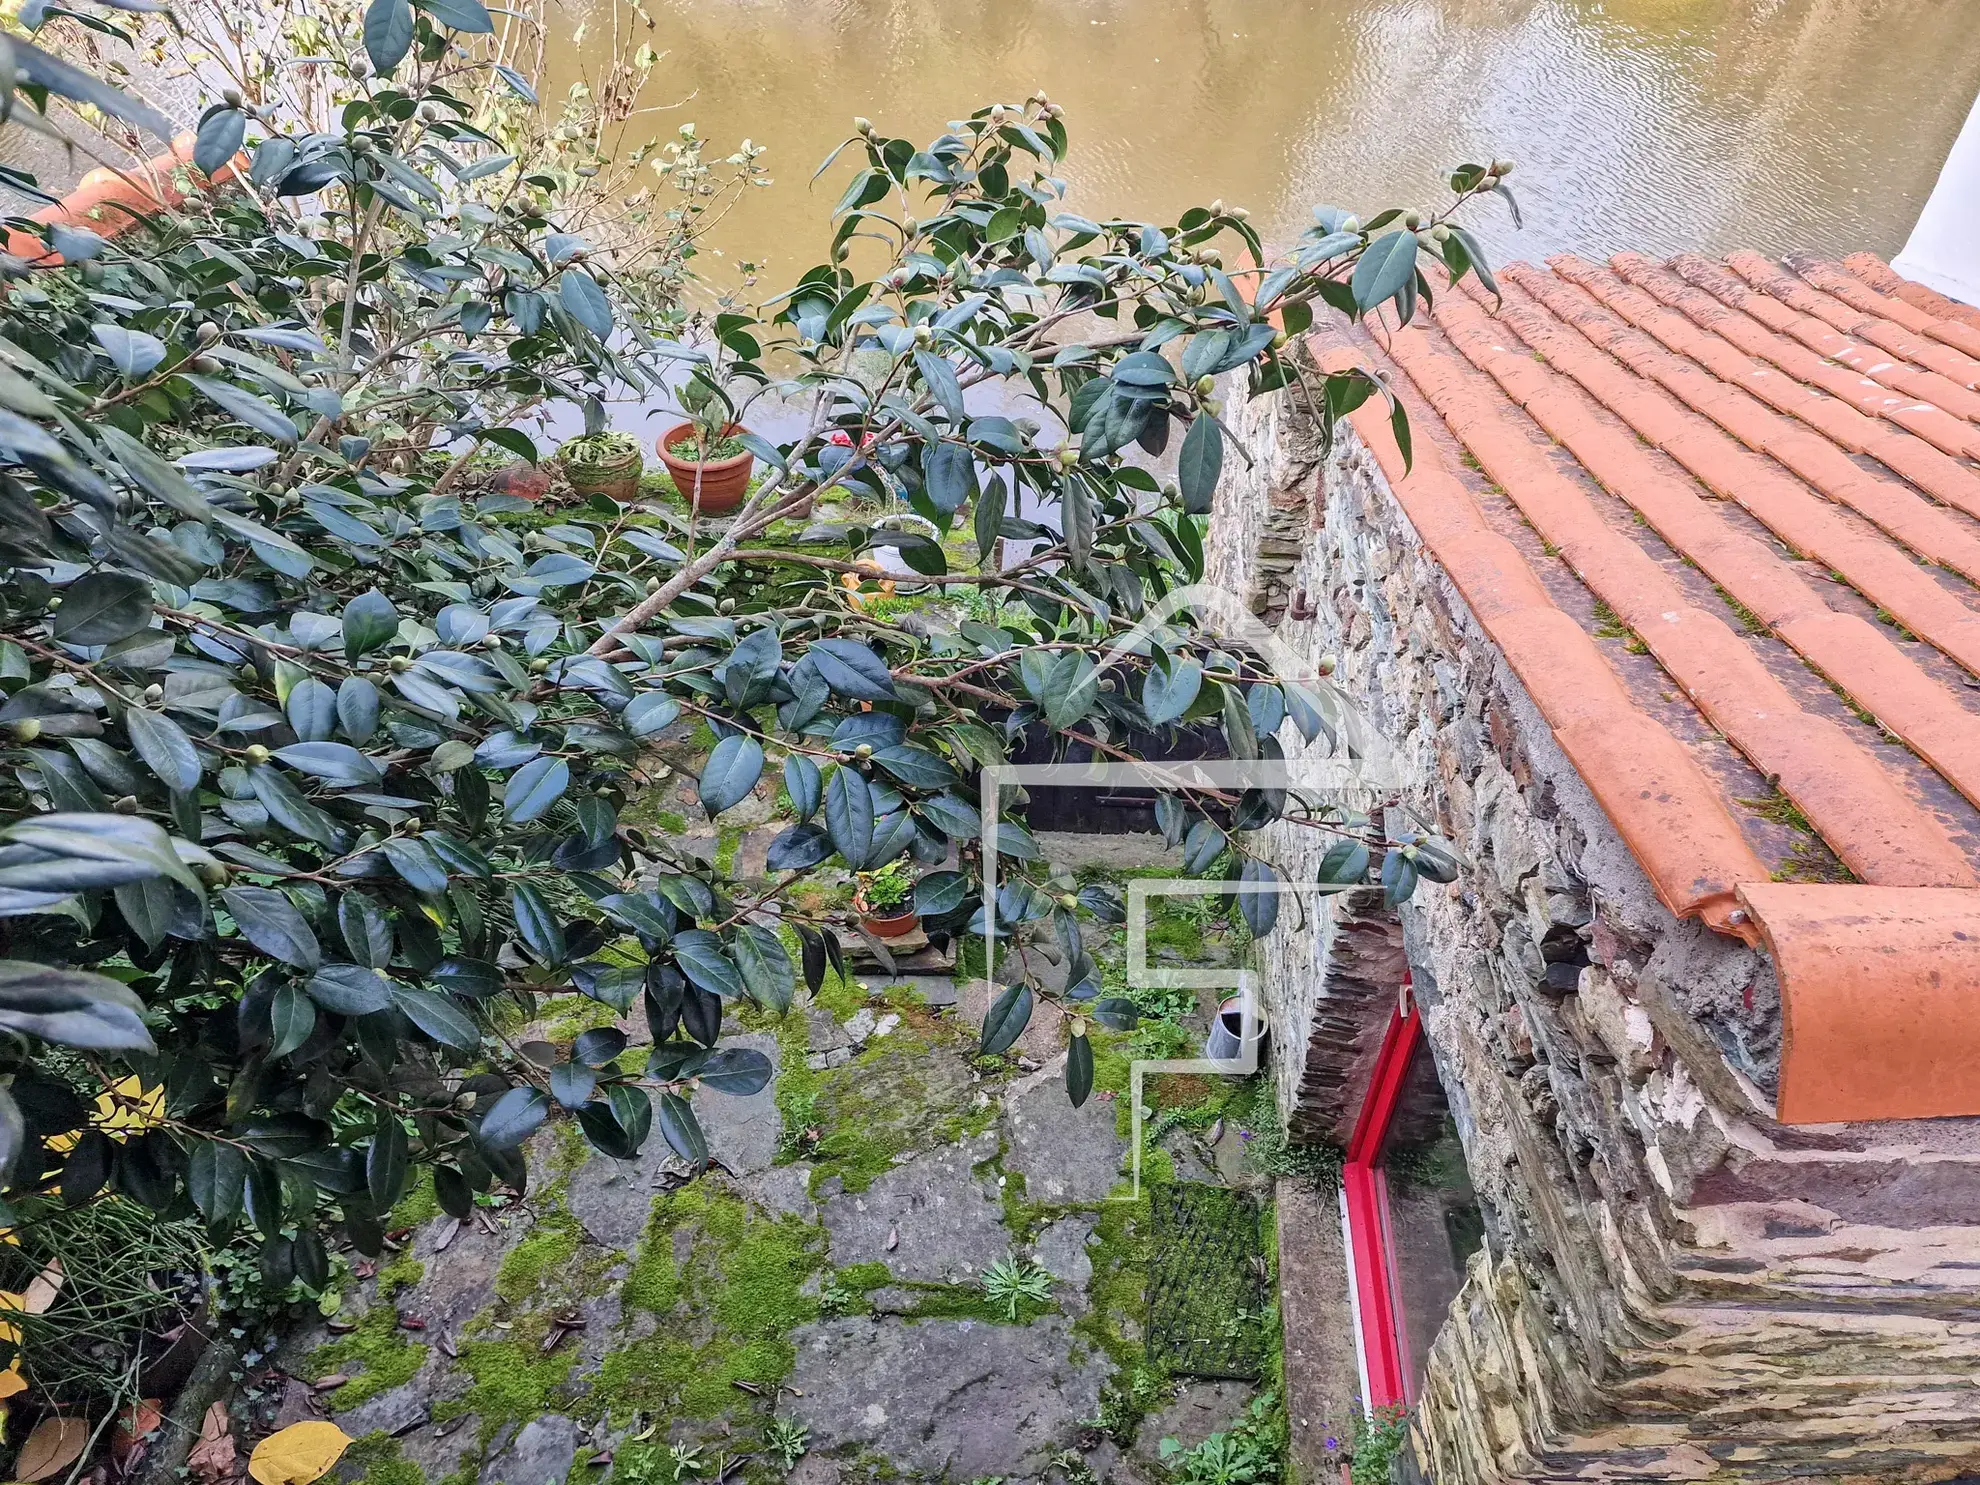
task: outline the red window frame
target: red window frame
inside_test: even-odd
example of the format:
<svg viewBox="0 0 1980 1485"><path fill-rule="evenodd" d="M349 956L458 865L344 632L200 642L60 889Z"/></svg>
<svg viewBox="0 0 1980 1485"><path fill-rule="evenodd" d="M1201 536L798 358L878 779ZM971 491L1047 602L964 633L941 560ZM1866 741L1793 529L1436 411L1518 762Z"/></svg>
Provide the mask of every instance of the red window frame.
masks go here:
<svg viewBox="0 0 1980 1485"><path fill-rule="evenodd" d="M1414 1392L1396 1278L1386 1179L1379 1162L1422 1036L1421 1019L1411 999L1407 970L1398 1003L1384 1032L1370 1083L1346 1152L1342 1180L1344 1216L1355 1294L1355 1315L1369 1394L1365 1402L1370 1410L1411 1403Z"/></svg>

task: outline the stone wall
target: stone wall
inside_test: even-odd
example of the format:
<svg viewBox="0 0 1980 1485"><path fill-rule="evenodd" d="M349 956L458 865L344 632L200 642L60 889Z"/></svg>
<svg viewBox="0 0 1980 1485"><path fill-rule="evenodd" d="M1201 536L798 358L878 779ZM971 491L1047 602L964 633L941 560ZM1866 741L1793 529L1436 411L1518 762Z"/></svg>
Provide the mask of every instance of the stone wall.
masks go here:
<svg viewBox="0 0 1980 1485"><path fill-rule="evenodd" d="M1342 695L1390 740L1404 782L1395 799L1455 842L1465 861L1455 884L1423 886L1399 914L1418 1001L1486 1217L1487 1241L1435 1345L1413 1436L1421 1467L1439 1485L1598 1478L1943 1480L1980 1465L1980 1120L1786 1129L1769 1117L1779 1009L1765 956L1668 914L1507 666L1403 518L1375 461L1349 430L1324 460L1307 429L1277 397L1232 409L1255 463L1227 479L1212 519L1209 581L1241 593L1309 661L1332 656ZM1266 942L1280 1103L1295 1131L1339 1138L1371 1017L1388 1011L1367 956L1341 952L1367 926L1366 900L1342 898ZM1276 824L1258 844L1291 875L1312 880L1316 831Z"/></svg>

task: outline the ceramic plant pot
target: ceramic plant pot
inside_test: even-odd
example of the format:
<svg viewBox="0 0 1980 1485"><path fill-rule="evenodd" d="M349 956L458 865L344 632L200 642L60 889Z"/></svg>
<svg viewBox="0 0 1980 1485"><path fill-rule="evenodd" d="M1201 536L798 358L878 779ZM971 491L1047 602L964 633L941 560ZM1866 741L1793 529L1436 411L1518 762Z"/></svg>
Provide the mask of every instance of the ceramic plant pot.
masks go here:
<svg viewBox="0 0 1980 1485"><path fill-rule="evenodd" d="M563 463L564 475L574 494L581 497L602 494L622 504L637 500L644 462L642 453L635 447L618 460L596 463Z"/></svg>
<svg viewBox="0 0 1980 1485"><path fill-rule="evenodd" d="M888 940L904 937L919 926L919 916L911 901L892 908L871 908L857 895L854 906L860 914L860 924L876 938Z"/></svg>
<svg viewBox="0 0 1980 1485"><path fill-rule="evenodd" d="M656 448L685 504L698 509L701 514L720 515L734 511L744 502L753 469L754 455L746 451L728 458L699 464L676 453L684 445L692 449L696 431L693 423L682 423L664 433ZM736 425L724 429L725 437L741 431Z"/></svg>

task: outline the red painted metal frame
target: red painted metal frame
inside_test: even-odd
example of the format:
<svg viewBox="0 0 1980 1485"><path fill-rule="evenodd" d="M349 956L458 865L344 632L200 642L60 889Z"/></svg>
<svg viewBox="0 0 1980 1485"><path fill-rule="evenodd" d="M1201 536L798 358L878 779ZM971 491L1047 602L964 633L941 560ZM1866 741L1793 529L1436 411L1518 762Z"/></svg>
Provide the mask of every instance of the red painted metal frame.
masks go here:
<svg viewBox="0 0 1980 1485"><path fill-rule="evenodd" d="M1379 1159L1402 1095L1409 1067L1421 1039L1421 1021L1404 983L1404 992L1384 1034L1369 1087L1350 1140L1343 1172L1343 1188L1357 1293L1357 1305L1370 1393L1367 1403L1373 1409L1408 1403L1414 1386L1403 1342L1402 1312L1395 1281L1386 1181Z"/></svg>

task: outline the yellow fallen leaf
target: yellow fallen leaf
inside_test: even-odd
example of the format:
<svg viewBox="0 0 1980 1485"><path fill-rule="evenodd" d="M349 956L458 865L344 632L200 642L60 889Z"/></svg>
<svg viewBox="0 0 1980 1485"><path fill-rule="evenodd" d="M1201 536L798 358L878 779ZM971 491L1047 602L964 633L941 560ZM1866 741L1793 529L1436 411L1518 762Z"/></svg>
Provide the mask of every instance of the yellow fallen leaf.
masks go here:
<svg viewBox="0 0 1980 1485"><path fill-rule="evenodd" d="M83 1420L75 1418L51 1417L38 1424L23 1443L15 1464L15 1474L18 1481L33 1482L47 1479L66 1469L80 1457L89 1442L90 1430Z"/></svg>
<svg viewBox="0 0 1980 1485"><path fill-rule="evenodd" d="M0 1373L0 1399L8 1398L27 1389L27 1384L20 1370L20 1364L18 1359Z"/></svg>
<svg viewBox="0 0 1980 1485"><path fill-rule="evenodd" d="M250 1456L249 1472L260 1485L309 1485L329 1472L353 1441L335 1424L325 1421L305 1421L282 1429L258 1443Z"/></svg>
<svg viewBox="0 0 1980 1485"><path fill-rule="evenodd" d="M23 1307L29 1315L38 1315L44 1313L51 1307L59 1293L65 1280L65 1275L60 1259L52 1259L39 1275L29 1283L23 1297Z"/></svg>

